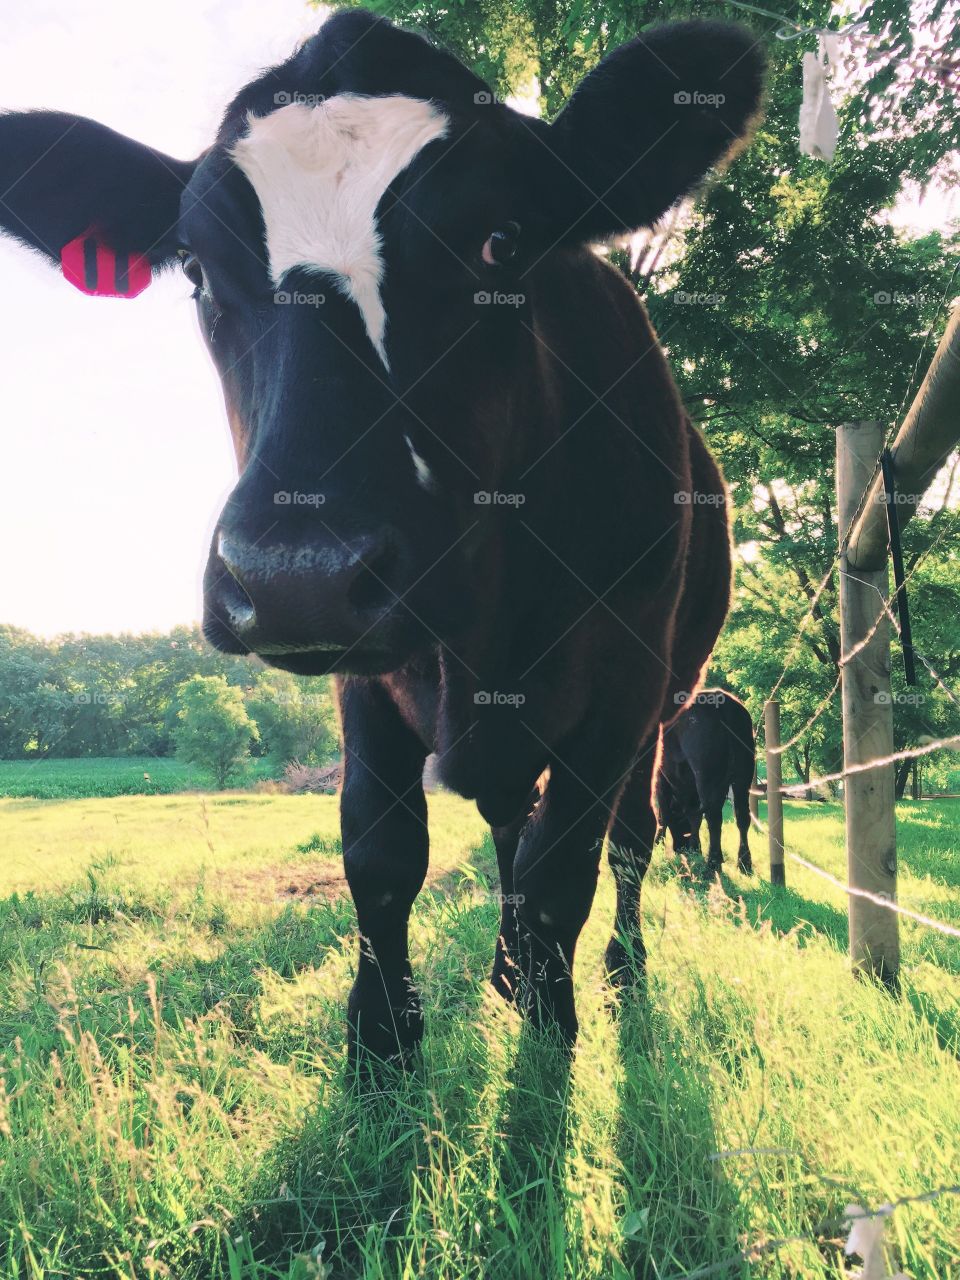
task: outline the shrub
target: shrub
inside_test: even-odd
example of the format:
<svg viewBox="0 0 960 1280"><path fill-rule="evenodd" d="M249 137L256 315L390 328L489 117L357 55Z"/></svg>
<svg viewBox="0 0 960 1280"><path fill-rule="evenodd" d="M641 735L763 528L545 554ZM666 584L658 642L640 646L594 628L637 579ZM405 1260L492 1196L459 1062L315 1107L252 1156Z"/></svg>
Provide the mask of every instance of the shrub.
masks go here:
<svg viewBox="0 0 960 1280"><path fill-rule="evenodd" d="M242 693L238 688L229 685L223 676L202 676L196 675L180 685L177 692L180 707L175 735L178 757L207 771L221 790L249 759L251 742L260 739L257 727L246 711Z"/></svg>

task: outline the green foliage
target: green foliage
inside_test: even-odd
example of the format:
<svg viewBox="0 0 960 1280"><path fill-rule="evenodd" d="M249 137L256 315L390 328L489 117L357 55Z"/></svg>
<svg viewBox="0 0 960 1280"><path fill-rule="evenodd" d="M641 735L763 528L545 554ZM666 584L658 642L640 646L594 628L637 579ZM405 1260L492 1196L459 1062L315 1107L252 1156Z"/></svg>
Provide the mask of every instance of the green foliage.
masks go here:
<svg viewBox="0 0 960 1280"><path fill-rule="evenodd" d="M337 731L335 710L327 681L299 679L288 673L276 670L261 671L247 694L247 708L259 728L263 749L278 767L292 760L313 764L323 764L337 752Z"/></svg>
<svg viewBox="0 0 960 1280"><path fill-rule="evenodd" d="M228 685L223 676L194 676L178 687L177 695L180 706L177 713L178 725L174 732L177 754L183 760L207 770L221 789L239 772L249 759L251 741L259 740L259 730L247 712L241 691Z"/></svg>
<svg viewBox="0 0 960 1280"><path fill-rule="evenodd" d="M65 635L47 641L16 627L0 625L0 759L37 761L57 758L147 756L156 760L171 755L177 710L176 689L193 675L219 676L244 692L261 733L260 752L268 755L274 771L293 757L322 764L337 752L337 731L329 679L292 676L265 668L258 659L220 654L205 643L198 627L179 627L167 634ZM149 794L149 786L135 789Z"/></svg>

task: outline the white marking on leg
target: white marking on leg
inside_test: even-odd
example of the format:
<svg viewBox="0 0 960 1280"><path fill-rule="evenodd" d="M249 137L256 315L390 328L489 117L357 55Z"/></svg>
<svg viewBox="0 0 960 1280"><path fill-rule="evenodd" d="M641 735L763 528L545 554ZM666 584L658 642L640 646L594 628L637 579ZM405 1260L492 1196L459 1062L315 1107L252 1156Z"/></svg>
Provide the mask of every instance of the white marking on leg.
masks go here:
<svg viewBox="0 0 960 1280"><path fill-rule="evenodd" d="M449 118L430 102L401 95L372 97L340 93L315 106L293 103L262 117L249 117L249 132L233 146L233 158L254 188L262 209L271 279L276 287L285 273L295 267L333 273L342 292L358 305L369 337L385 366L389 367L384 346L386 319L380 289L384 267L375 210L388 187L426 145L448 133Z"/></svg>

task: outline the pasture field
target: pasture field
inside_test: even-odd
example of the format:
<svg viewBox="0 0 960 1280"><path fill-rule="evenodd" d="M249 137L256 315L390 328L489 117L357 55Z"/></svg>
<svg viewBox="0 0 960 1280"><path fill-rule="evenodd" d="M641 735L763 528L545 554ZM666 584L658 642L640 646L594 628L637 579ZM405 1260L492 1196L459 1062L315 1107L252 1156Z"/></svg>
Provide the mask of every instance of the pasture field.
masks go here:
<svg viewBox="0 0 960 1280"><path fill-rule="evenodd" d="M210 786L210 780L201 770L172 757L130 756L111 758L81 758L0 761L0 797L58 799L104 796L175 794L190 789L200 790ZM244 781L252 781L270 774L272 766L265 760L252 760L248 767Z"/></svg>
<svg viewBox="0 0 960 1280"><path fill-rule="evenodd" d="M569 1074L549 1046L532 1039L484 987L498 921L493 846L472 806L444 794L431 795L432 875L414 910L413 945L428 1027L419 1069L387 1082L379 1096L357 1092L345 1071L342 1018L353 965L353 912L341 878L334 797L187 794L63 800L0 799L4 854L0 876L0 1278L95 1277L255 1280L382 1277L573 1278L788 1277L817 1280L846 1276L844 1208L854 1202L873 1207L960 1181L960 943L904 922L904 987L900 1000L847 974L844 895L791 862L784 892L732 870L707 888L660 846L643 890L649 989L614 1011L599 963L612 917L612 882L607 869L577 958L581 1039ZM960 801L901 805L902 901L943 920L960 923ZM889 1218L890 1269L920 1280L960 1280L960 1196L901 1205ZM788 845L842 876L842 819L838 806L787 805ZM753 839L757 866L767 863L761 839Z"/></svg>

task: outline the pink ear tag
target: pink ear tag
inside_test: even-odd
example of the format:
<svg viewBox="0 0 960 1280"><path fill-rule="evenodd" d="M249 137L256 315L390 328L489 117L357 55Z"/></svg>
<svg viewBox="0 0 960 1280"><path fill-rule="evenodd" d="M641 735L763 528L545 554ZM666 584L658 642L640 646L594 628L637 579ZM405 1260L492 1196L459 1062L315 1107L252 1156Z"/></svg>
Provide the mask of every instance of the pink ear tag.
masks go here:
<svg viewBox="0 0 960 1280"><path fill-rule="evenodd" d="M152 280L150 263L143 254L116 251L100 239L95 231L91 229L66 244L61 251L61 264L64 277L82 292L90 296L125 298L133 298L142 292Z"/></svg>

